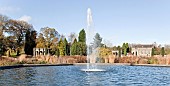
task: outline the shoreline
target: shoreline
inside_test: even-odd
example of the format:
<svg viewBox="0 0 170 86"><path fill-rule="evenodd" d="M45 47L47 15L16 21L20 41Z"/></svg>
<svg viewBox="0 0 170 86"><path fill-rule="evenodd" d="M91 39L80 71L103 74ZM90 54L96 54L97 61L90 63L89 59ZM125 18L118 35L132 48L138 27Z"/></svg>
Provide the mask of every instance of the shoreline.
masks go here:
<svg viewBox="0 0 170 86"><path fill-rule="evenodd" d="M132 64L129 66L139 66L152 67L170 67L170 65L160 64Z"/></svg>
<svg viewBox="0 0 170 86"><path fill-rule="evenodd" d="M88 64L86 63L74 63L72 64L21 64L9 66L0 66L0 70L9 69L17 68L28 67L38 67L53 66L84 66ZM100 66L137 66L152 67L170 67L170 65L155 64L138 64L124 63L93 63Z"/></svg>
<svg viewBox="0 0 170 86"><path fill-rule="evenodd" d="M51 66L69 66L74 64L17 64L19 65L6 66L0 66L0 70L7 69L19 68L26 67L38 67Z"/></svg>
<svg viewBox="0 0 170 86"><path fill-rule="evenodd" d="M122 66L130 66L132 64L128 63L90 63L90 64L103 65L107 65L105 66L110 65L116 65L119 66L117 65ZM82 65L87 65L87 63L74 63L73 65L77 66Z"/></svg>

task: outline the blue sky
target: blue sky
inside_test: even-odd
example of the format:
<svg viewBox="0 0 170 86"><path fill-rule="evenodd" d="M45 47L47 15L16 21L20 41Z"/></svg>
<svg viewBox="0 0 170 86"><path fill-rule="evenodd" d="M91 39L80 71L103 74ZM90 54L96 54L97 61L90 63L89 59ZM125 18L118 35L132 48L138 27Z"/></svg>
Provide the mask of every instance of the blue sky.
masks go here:
<svg viewBox="0 0 170 86"><path fill-rule="evenodd" d="M159 44L170 44L170 0L0 0L0 13L8 16L13 19L19 19L27 21L32 24L38 32L40 28L48 26L49 27L56 28L57 31L67 36L72 32L74 32L78 34L81 29L87 27L87 9L91 7L95 31L99 33L103 39L109 41L114 45L122 45L123 42L136 43L142 43L147 44L155 42Z"/></svg>

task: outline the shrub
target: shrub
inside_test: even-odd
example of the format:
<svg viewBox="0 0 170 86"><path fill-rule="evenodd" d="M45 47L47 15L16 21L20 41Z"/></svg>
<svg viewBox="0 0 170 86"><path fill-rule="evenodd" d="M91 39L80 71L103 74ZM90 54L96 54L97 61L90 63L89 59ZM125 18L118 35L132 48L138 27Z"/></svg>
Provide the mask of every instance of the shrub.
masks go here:
<svg viewBox="0 0 170 86"><path fill-rule="evenodd" d="M148 59L148 64L158 64L158 59L152 57Z"/></svg>

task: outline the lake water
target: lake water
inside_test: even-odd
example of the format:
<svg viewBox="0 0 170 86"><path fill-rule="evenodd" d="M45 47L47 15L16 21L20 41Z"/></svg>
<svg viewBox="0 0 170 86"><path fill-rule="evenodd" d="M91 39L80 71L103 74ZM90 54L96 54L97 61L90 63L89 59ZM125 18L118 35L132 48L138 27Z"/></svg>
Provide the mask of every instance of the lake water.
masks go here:
<svg viewBox="0 0 170 86"><path fill-rule="evenodd" d="M155 86L170 85L170 68L162 67L153 67L133 66L100 66L99 68L105 69L107 71L105 72L84 72L79 70L82 69L86 68L86 66L47 66L45 67L27 67L10 69L0 70L0 85L2 86L6 85L11 86L9 85L16 86L28 86L32 85L37 86L123 86L127 85L134 86L140 86L138 85L145 86Z"/></svg>

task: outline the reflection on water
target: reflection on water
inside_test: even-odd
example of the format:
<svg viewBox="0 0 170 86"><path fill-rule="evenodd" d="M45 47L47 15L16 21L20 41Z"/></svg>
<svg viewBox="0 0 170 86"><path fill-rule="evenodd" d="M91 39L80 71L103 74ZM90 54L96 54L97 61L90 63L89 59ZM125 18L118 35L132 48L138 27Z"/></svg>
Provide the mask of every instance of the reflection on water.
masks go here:
<svg viewBox="0 0 170 86"><path fill-rule="evenodd" d="M166 86L170 84L170 68L162 67L151 67L131 66L100 66L101 70L102 69L108 70L105 72L84 72L79 70L87 67L85 66L50 66L48 67L32 67L18 68L12 69L0 70L0 85L12 85L19 86L17 85L24 86L28 86L32 85L37 86L47 86L45 85L54 86L101 86L118 85L116 86L129 85L140 85L144 86L153 85L153 86L157 85L161 86L164 85Z"/></svg>
<svg viewBox="0 0 170 86"><path fill-rule="evenodd" d="M32 77L35 77L36 72L37 71L32 69L34 68L17 68L15 69L10 69L4 70L0 70L0 83L1 85L6 84L11 85L9 84L14 85L20 85L21 82L23 85L33 85L35 84L30 82L34 81L34 78ZM29 82L31 83L26 83Z"/></svg>

